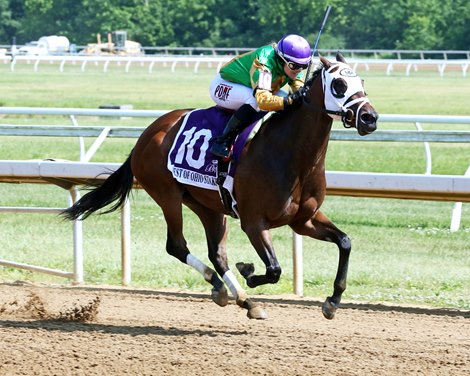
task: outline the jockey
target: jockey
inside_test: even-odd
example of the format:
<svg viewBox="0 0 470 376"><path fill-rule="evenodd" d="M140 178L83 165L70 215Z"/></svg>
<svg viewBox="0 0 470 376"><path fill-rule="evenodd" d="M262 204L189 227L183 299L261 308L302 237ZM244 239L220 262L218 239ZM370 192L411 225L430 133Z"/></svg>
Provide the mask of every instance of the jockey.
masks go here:
<svg viewBox="0 0 470 376"><path fill-rule="evenodd" d="M309 44L303 37L291 34L284 37L276 44L272 44L260 47L254 51L239 55L223 66L210 85L210 95L217 105L223 108L236 111L228 122L221 136L213 138L214 142L210 150L215 155L228 159L236 136L251 123L258 111L277 111L301 102L305 93L302 70L307 68L311 60L312 51ZM292 94L282 96L280 90L285 84L289 84Z"/></svg>

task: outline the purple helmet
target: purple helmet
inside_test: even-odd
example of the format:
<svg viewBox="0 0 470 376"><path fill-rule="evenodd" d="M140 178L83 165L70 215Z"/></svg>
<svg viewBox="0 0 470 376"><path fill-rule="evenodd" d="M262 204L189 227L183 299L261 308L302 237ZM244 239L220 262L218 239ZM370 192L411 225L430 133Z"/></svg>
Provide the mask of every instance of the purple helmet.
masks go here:
<svg viewBox="0 0 470 376"><path fill-rule="evenodd" d="M284 37L278 42L276 50L278 54L286 60L291 61L298 64L305 65L309 64L311 57L312 52L309 44L307 40L300 36L293 34Z"/></svg>

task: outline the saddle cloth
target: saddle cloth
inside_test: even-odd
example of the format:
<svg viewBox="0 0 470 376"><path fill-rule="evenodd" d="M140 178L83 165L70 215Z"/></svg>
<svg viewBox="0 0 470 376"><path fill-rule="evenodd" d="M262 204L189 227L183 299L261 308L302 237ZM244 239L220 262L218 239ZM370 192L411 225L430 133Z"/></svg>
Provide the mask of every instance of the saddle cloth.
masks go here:
<svg viewBox="0 0 470 376"><path fill-rule="evenodd" d="M224 111L215 106L205 109L195 109L186 115L180 128L170 151L167 163L167 167L172 173L175 179L182 183L212 190L218 190L217 179L217 170L218 158L209 151L212 137L222 134L224 128L232 114ZM228 174L223 186L225 188L232 193L233 189L233 176L243 148L253 129L261 123L257 120L249 126L237 137L229 167Z"/></svg>

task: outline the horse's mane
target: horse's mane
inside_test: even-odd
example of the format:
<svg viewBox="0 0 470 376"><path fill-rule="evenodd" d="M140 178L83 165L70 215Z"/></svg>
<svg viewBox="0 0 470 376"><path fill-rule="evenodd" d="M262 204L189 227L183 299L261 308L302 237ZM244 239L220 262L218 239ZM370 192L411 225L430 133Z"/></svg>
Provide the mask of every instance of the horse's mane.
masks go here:
<svg viewBox="0 0 470 376"><path fill-rule="evenodd" d="M310 74L310 78L307 77L307 81L305 82L305 86L310 87L313 82L320 74L323 68L323 64L319 64L315 70Z"/></svg>

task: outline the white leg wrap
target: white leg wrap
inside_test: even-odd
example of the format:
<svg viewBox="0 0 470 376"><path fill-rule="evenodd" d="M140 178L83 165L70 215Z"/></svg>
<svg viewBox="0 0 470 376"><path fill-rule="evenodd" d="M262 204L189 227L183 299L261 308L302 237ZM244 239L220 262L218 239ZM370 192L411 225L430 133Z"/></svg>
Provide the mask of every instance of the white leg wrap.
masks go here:
<svg viewBox="0 0 470 376"><path fill-rule="evenodd" d="M228 287L231 292L233 297L238 300L239 294L243 290L241 286L237 280L235 276L231 270L229 270L224 274L223 279L225 283Z"/></svg>
<svg viewBox="0 0 470 376"><path fill-rule="evenodd" d="M203 275L205 279L209 278L209 281L211 276L207 274L211 274L209 268L197 258L191 254L188 254L186 261L186 263L195 269Z"/></svg>

